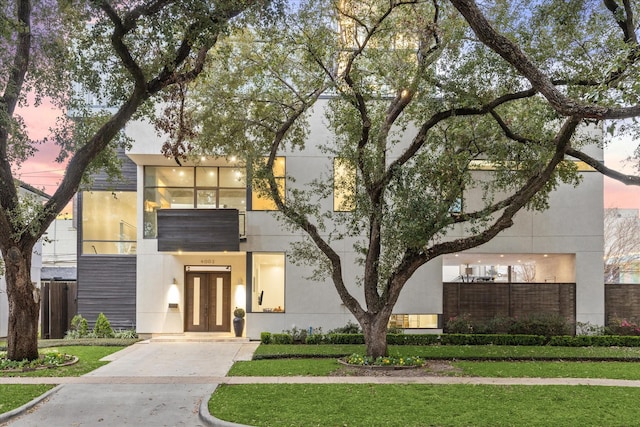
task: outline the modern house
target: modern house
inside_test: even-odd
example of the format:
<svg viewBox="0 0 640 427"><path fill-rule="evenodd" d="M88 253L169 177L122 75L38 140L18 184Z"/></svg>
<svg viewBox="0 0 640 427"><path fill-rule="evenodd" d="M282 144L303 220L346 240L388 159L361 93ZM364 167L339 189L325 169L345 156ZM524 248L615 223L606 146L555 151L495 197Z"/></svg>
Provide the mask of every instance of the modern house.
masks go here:
<svg viewBox="0 0 640 427"><path fill-rule="evenodd" d="M93 322L99 312L104 312L115 327L135 327L141 336L206 332L231 333L234 307L247 309L245 337L258 340L262 331L280 332L295 327L301 329L321 327L326 331L354 320L340 299L332 283L310 281L308 268L292 263L288 256L291 243L300 239L302 234L289 231L274 217L272 204L253 193L245 172L233 158L202 158L193 163L178 163L161 155L162 140L151 125L134 121L125 130L134 143L122 157L124 181L114 185L97 176L92 190L78 194L78 312ZM564 315L572 321L604 324L605 314L603 271L603 176L579 164L583 181L577 188L563 184L551 195L550 208L543 212L523 211L516 215L515 224L488 243L470 251L438 258L421 267L409 280L395 308L392 324L416 333L440 331L447 317L479 310L481 316L547 311ZM276 166L282 177L295 176L299 186L317 172L331 170L334 160L309 143L304 151L281 153ZM309 140L327 140L329 130L324 126L321 112L325 99L319 100L311 121ZM354 249L346 244L340 252L345 266L354 265L354 272L346 271L346 281L358 296ZM594 146L588 153L602 161L602 151ZM325 201L330 208L334 200Z"/></svg>
<svg viewBox="0 0 640 427"><path fill-rule="evenodd" d="M7 336L8 322L8 301L6 292L7 288L6 279L3 273L0 276L0 338ZM40 282L42 263L42 239L34 247L32 255L31 274L32 281L36 283L39 288ZM21 181L17 181L19 197L34 197L43 202L50 198L50 196L34 187Z"/></svg>

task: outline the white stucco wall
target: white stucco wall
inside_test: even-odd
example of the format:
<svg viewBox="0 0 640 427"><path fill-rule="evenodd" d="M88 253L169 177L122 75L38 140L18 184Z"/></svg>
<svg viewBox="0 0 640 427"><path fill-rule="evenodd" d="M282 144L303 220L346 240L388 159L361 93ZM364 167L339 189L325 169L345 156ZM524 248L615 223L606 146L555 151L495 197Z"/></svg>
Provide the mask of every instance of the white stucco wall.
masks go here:
<svg viewBox="0 0 640 427"><path fill-rule="evenodd" d="M560 282L576 280L577 286L577 321L598 324L604 323L603 252L603 178L598 172L583 172L583 182L576 188L563 184L551 195L551 208L544 212L523 211L517 214L514 225L486 244L468 252L477 253L558 254L562 259L553 266L541 264L537 272L540 282L552 278ZM168 294L173 278L177 279L180 295L184 298L184 266L201 265L204 259L215 259L215 264L232 266L232 287L241 280L246 283L246 252L288 252L290 243L302 235L284 230L271 212L247 212L247 240L241 244L239 254L161 254L157 252L157 240L142 238L143 215L138 215L137 278L137 329L140 334L165 333L181 333L184 329L184 299L177 309L168 307ZM320 283L307 280L308 270L288 262L285 269L286 287L285 313L248 312L246 326L246 336L258 340L262 331L278 332L293 328L321 327L325 331L345 324L354 318L341 302L331 281ZM395 313L442 313L442 260L438 258L420 268L408 282L395 308ZM313 141L327 141L331 136L318 115L311 123L310 141L305 152L285 153L287 175L297 177L296 186L304 187L312 179L332 170L332 159L318 149ZM159 154L162 142L148 124L132 123L127 128L128 135L134 139L129 155L138 165L138 207L142 209L144 165L175 165L175 161L166 159ZM335 246L343 261L345 283L362 300L362 289L358 283L359 270L350 241ZM590 153L601 159L602 151L594 147ZM463 235L462 229L451 232L451 239ZM331 209L332 199L322 201L326 209Z"/></svg>

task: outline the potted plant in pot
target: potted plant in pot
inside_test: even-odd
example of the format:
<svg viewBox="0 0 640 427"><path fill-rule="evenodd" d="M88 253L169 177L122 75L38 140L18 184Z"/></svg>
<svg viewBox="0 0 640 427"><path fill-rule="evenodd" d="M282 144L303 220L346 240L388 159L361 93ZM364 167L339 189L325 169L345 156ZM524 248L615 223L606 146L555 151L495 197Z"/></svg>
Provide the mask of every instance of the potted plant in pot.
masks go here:
<svg viewBox="0 0 640 427"><path fill-rule="evenodd" d="M244 321L245 314L245 310L241 308L237 308L234 310L234 314L233 325L236 338L237 337L241 337L244 329L245 319Z"/></svg>

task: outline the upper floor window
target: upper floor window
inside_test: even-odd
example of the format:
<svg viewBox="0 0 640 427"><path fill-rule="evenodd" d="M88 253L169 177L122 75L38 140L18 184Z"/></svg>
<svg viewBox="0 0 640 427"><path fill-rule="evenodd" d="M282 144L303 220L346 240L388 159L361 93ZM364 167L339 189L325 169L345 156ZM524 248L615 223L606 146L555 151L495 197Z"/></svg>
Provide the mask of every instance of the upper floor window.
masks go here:
<svg viewBox="0 0 640 427"><path fill-rule="evenodd" d="M110 191L82 192L82 254L135 254L137 237L136 192Z"/></svg>
<svg viewBox="0 0 640 427"><path fill-rule="evenodd" d="M266 182L255 179L254 182L254 187L252 190L252 204L251 209L260 211L279 210L273 198L266 194L265 193ZM285 157L276 157L273 166L273 172L278 188L279 193L281 198L284 198L285 192L286 162Z"/></svg>
<svg viewBox="0 0 640 427"><path fill-rule="evenodd" d="M160 209L209 208L234 208L242 212L246 212L246 174L243 168L227 166L185 167L159 167L147 166L144 173L144 238L157 238L156 210Z"/></svg>

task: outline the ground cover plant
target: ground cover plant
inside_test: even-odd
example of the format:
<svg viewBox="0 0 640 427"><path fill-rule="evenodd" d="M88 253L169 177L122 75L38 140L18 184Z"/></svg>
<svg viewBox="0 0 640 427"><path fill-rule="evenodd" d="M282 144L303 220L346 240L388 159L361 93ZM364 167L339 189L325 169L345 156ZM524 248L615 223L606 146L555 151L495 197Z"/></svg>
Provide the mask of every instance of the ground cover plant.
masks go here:
<svg viewBox="0 0 640 427"><path fill-rule="evenodd" d="M208 404L210 413L221 419L249 425L272 426L308 426L312 425L333 426L401 426L406 427L432 425L445 426L570 426L628 426L637 424L636 402L640 397L640 389L584 386L514 386L464 385L368 384L364 385L342 384L253 384L221 386L213 395ZM251 396L249 404L246 396Z"/></svg>

